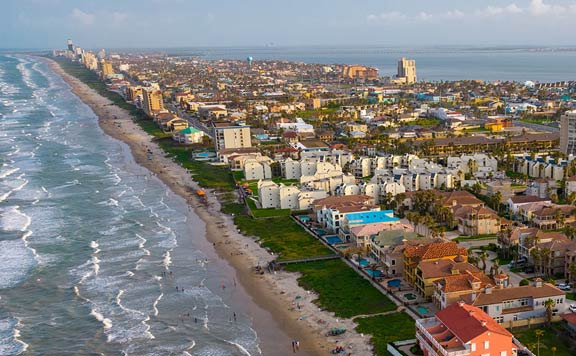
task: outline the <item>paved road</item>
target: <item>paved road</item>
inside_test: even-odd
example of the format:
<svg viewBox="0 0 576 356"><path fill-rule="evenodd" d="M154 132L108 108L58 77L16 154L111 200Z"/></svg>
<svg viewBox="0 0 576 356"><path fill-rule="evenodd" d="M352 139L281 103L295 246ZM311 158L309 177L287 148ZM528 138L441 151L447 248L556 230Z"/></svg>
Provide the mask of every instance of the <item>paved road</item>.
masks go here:
<svg viewBox="0 0 576 356"><path fill-rule="evenodd" d="M523 122L515 120L514 123L515 126L528 128L534 130L543 131L552 133L557 132L560 130L558 128L552 127L545 125L536 124Z"/></svg>
<svg viewBox="0 0 576 356"><path fill-rule="evenodd" d="M183 111L179 108L173 105L171 105L172 111L176 112L178 116L187 120L191 126L206 133L207 135L213 139L214 139L213 135L213 131L209 128L205 126L202 122L198 120L198 118L192 116Z"/></svg>

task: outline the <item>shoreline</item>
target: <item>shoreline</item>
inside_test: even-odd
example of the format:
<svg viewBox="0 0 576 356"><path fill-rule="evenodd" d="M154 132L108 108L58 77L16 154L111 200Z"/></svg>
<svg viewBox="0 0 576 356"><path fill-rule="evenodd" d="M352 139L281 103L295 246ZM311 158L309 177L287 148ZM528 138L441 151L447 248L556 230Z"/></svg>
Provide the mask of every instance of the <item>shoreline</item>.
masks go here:
<svg viewBox="0 0 576 356"><path fill-rule="evenodd" d="M262 354L288 355L293 353L290 344L292 340L300 340L301 350L297 353L307 355L317 355L328 354L335 346L344 345L353 355L369 355L373 354L369 338L359 334L354 329L355 323L348 319L339 320L332 313L319 309L312 301L316 296L300 287L297 282L298 275L294 273L282 272L261 275L255 274L252 268L258 264L266 264L275 257L259 246L253 238L242 235L238 232L231 216L221 212L216 193L207 190L209 205L205 206L196 198L195 191L199 187L189 172L171 159L166 157L161 148L134 121L130 113L118 107L76 78L68 74L53 60L42 58L71 88L72 92L91 108L98 118L98 123L104 133L128 145L136 163L146 168L164 182L168 188L185 200L188 205L206 225L206 240L213 245L215 254L233 267L239 282L253 305L269 314L275 325L271 325L253 316L253 326L257 333ZM325 332L334 327L344 327L349 331L338 337L325 337ZM148 161L147 154L148 149L152 152L153 159ZM296 296L300 296L298 310L295 306ZM253 307L247 306L248 313ZM268 337L262 339L262 334Z"/></svg>

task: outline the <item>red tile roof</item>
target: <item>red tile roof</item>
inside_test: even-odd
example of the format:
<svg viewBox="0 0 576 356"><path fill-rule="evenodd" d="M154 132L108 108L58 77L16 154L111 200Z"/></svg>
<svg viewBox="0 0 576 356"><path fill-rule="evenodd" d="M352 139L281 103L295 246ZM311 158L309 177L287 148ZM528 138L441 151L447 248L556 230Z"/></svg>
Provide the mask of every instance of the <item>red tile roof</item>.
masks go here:
<svg viewBox="0 0 576 356"><path fill-rule="evenodd" d="M440 258L448 256L458 256L456 255L468 256L468 252L466 248L457 246L459 245L455 242L440 242L436 243L432 243L427 245L413 246L408 246L405 251L405 255L409 257L419 257L423 260L430 259Z"/></svg>
<svg viewBox="0 0 576 356"><path fill-rule="evenodd" d="M512 334L500 325L494 319L478 308L461 302L452 305L436 313L436 318L440 320L448 329L464 343L468 342L487 332L497 333L502 335L512 337Z"/></svg>

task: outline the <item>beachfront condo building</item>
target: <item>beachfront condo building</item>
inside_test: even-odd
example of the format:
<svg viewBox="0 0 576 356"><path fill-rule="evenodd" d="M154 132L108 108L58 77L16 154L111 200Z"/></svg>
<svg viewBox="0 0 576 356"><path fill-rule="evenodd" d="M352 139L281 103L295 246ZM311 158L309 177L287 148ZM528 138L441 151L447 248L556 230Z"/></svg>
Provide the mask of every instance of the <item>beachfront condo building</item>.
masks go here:
<svg viewBox="0 0 576 356"><path fill-rule="evenodd" d="M114 70L111 63L104 60L102 60L100 64L101 64L101 68L102 76L105 77L115 74Z"/></svg>
<svg viewBox="0 0 576 356"><path fill-rule="evenodd" d="M213 122L213 127L215 146L216 152L224 149L247 148L251 147L251 132L249 126L243 126L234 124L230 122Z"/></svg>
<svg viewBox="0 0 576 356"><path fill-rule="evenodd" d="M567 111L561 118L560 123L560 151L567 155L576 154L576 110L571 111Z"/></svg>
<svg viewBox="0 0 576 356"><path fill-rule="evenodd" d="M142 88L142 107L145 113L148 117L153 118L155 113L160 112L164 110L163 104L162 93L160 90L151 88Z"/></svg>
<svg viewBox="0 0 576 356"><path fill-rule="evenodd" d="M398 82L402 82L404 84L413 84L417 81L416 70L415 60L405 59L407 58L402 58L398 61L397 80Z"/></svg>

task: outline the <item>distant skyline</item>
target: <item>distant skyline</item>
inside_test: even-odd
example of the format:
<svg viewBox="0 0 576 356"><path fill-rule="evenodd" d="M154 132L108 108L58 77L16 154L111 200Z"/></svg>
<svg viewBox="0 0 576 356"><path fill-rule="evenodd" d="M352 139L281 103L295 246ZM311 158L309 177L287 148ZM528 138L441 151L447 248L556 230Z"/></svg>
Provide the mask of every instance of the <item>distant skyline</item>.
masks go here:
<svg viewBox="0 0 576 356"><path fill-rule="evenodd" d="M576 46L573 33L576 16L576 1L554 0L504 0L475 2L448 0L425 1L409 0L356 0L294 0L283 2L256 0L227 0L203 1L169 0L3 0L0 15L0 48L64 48L67 37L83 48L133 48L237 46L262 46L272 43L277 46L351 45L384 46L406 46L411 47L453 45L488 46L524 45L547 46Z"/></svg>

